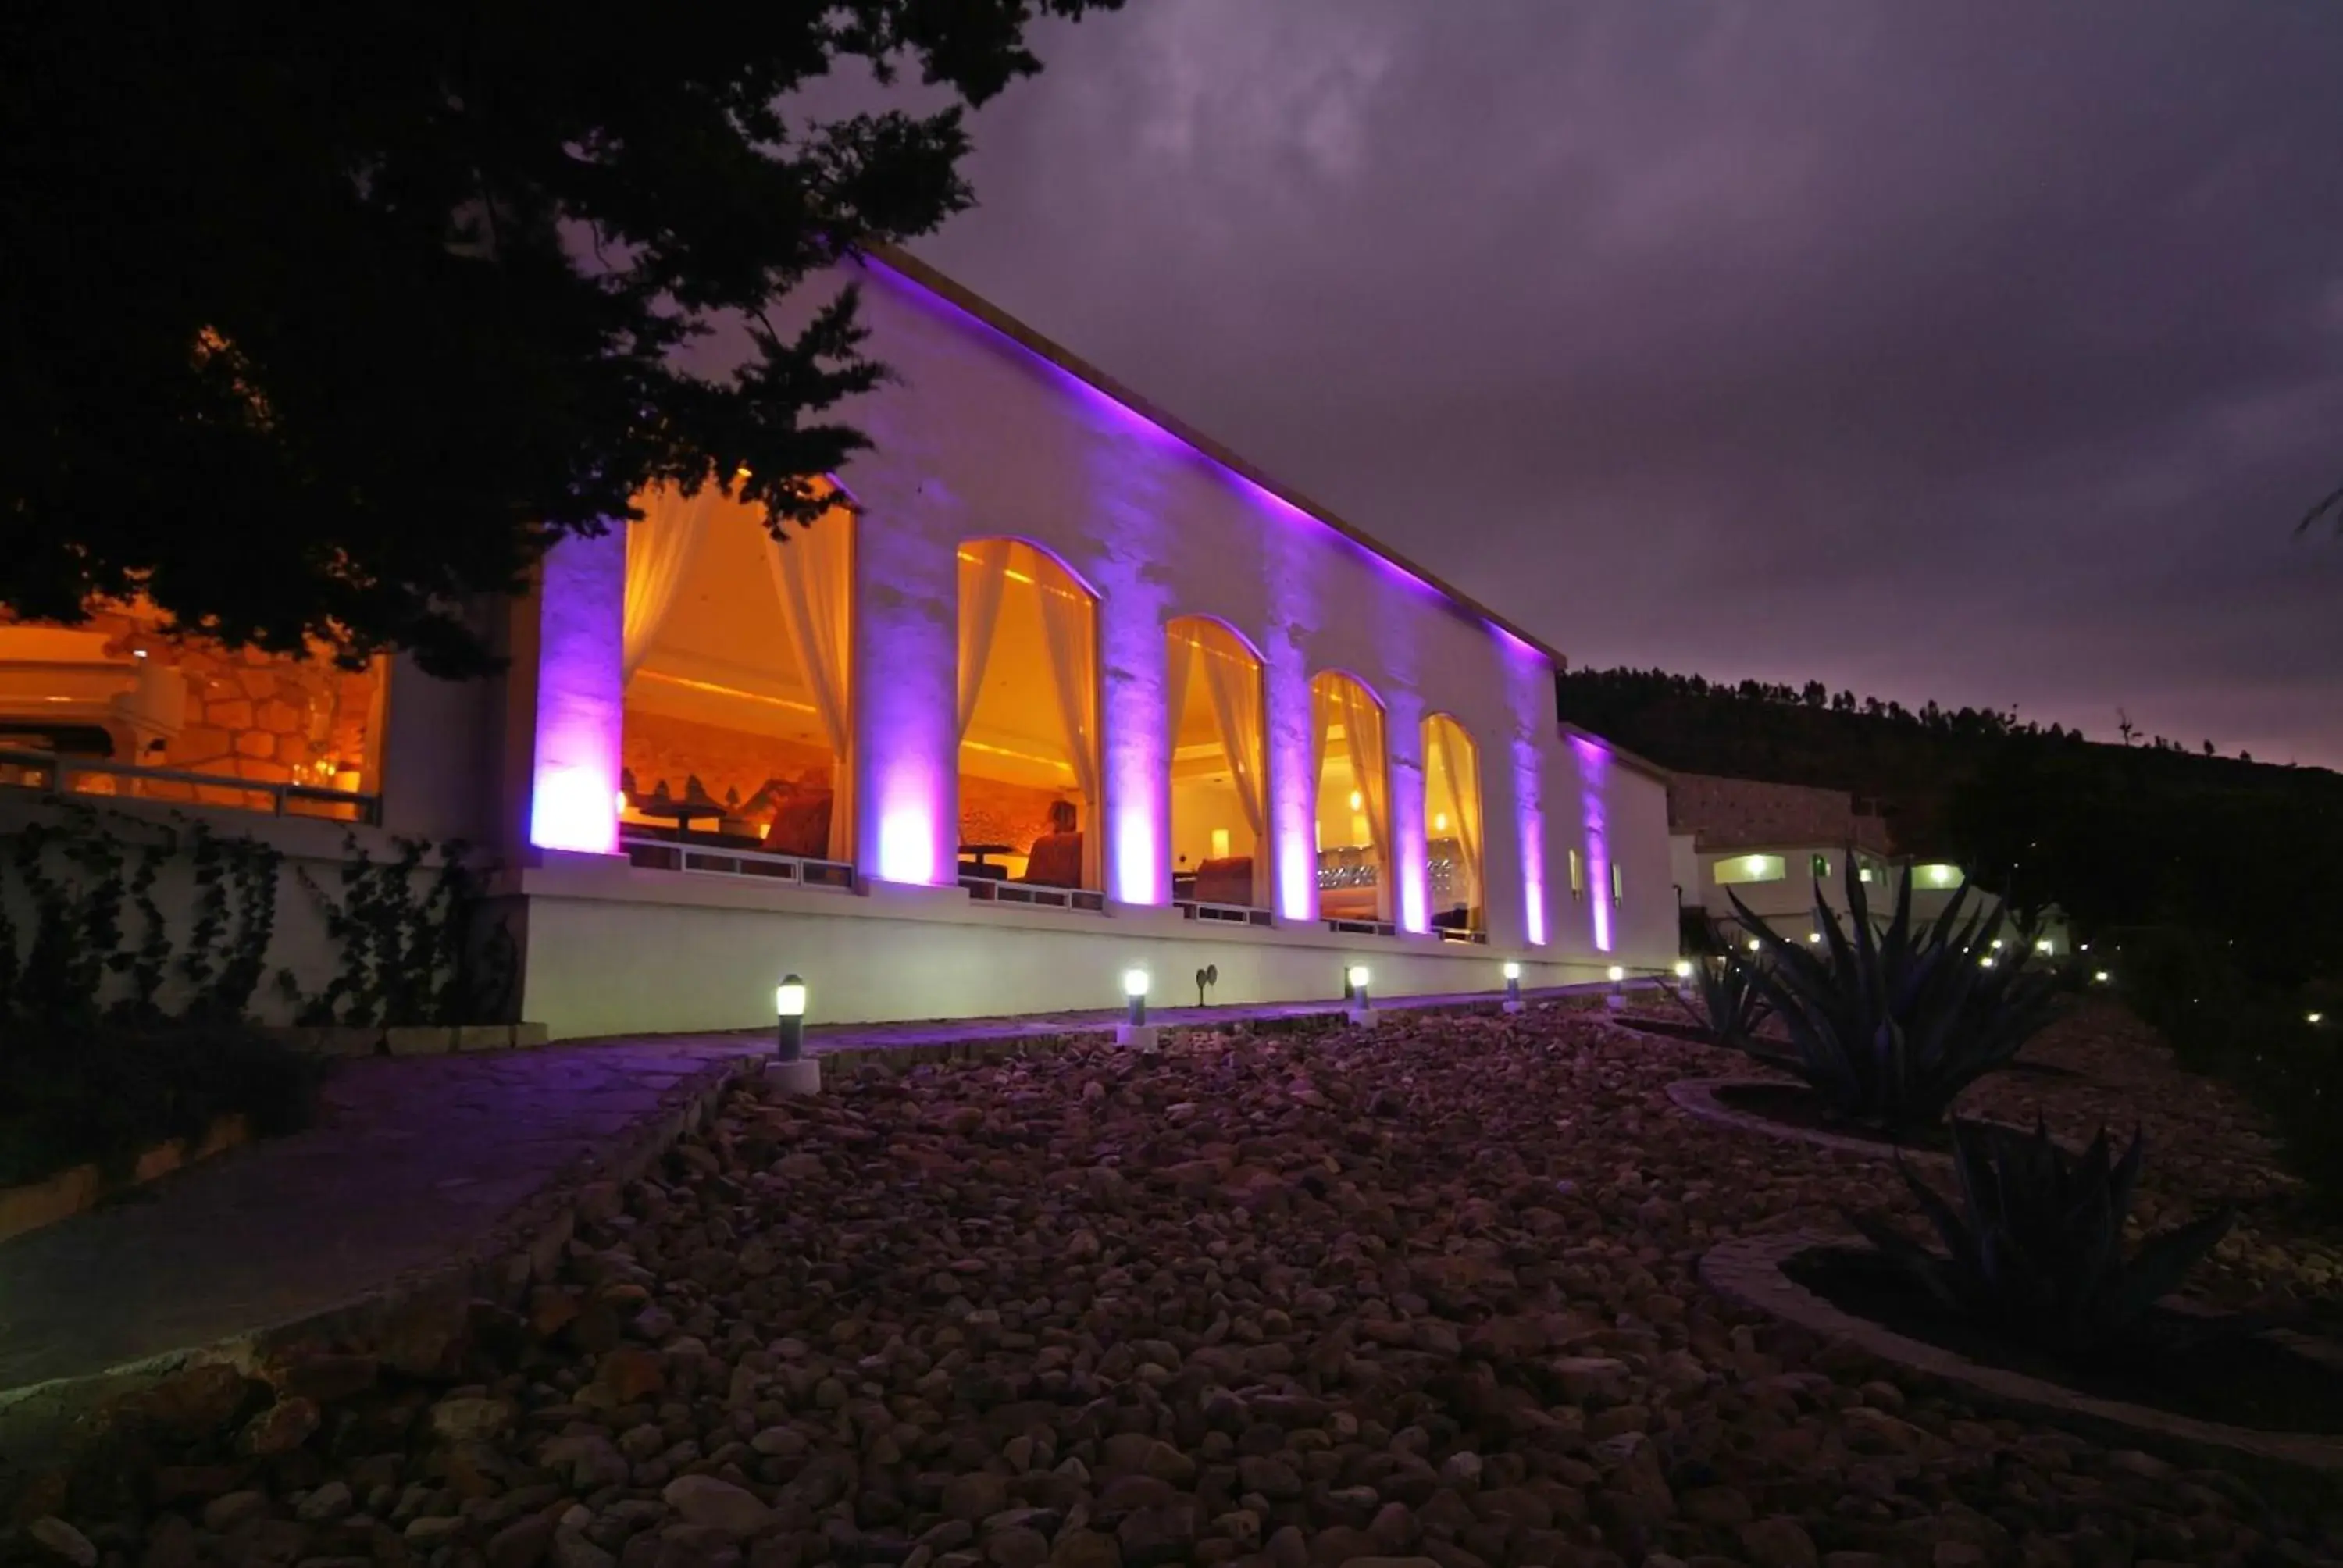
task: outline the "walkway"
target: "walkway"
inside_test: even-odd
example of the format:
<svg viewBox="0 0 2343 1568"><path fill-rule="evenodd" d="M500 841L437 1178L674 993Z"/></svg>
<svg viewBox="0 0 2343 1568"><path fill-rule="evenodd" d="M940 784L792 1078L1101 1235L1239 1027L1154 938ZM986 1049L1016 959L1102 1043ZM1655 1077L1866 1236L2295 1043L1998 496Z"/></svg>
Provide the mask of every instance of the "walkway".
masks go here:
<svg viewBox="0 0 2343 1568"><path fill-rule="evenodd" d="M739 1033L572 1043L528 1051L349 1060L329 1082L325 1115L309 1131L229 1153L129 1193L119 1202L0 1244L0 1425L20 1426L40 1407L80 1397L53 1385L200 1351L233 1352L239 1342L394 1293L451 1262L509 1256L565 1215L574 1186L598 1174L628 1175L655 1159L728 1080L770 1049L767 1033ZM816 1056L1002 1043L1111 1030L1119 1016L1111 1011L944 1022L814 1029L808 1043ZM1322 1003L1155 1010L1164 1025L1292 1019L1333 1010ZM1489 1005L1487 995L1394 999L1377 1006L1396 1010Z"/></svg>

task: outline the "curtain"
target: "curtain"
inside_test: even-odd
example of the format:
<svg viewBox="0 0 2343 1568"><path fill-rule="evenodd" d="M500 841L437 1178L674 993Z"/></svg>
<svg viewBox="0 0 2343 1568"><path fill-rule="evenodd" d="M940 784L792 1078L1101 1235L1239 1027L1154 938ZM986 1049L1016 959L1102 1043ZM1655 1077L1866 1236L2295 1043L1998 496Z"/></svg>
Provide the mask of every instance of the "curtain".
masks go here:
<svg viewBox="0 0 2343 1568"><path fill-rule="evenodd" d="M765 558L780 607L784 630L830 746L834 760L827 859L846 863L853 860L855 841L852 811L852 695L851 645L853 530L851 515L841 508L825 513L809 527L769 543Z"/></svg>
<svg viewBox="0 0 2343 1568"><path fill-rule="evenodd" d="M1269 874L1266 831L1264 715L1261 669L1252 661L1202 648L1208 689L1240 806L1252 838L1252 903L1257 908L1268 908Z"/></svg>
<svg viewBox="0 0 2343 1568"><path fill-rule="evenodd" d="M1455 808L1454 822L1465 874L1463 888L1468 909L1480 907L1482 900L1482 830L1481 804L1475 749L1456 722L1443 717L1430 725L1435 762Z"/></svg>
<svg viewBox="0 0 2343 1568"><path fill-rule="evenodd" d="M672 608L715 504L723 498L713 484L703 484L696 494L687 498L672 487L661 486L640 498L644 518L627 526L625 585L622 622L622 670L630 678L644 660Z"/></svg>
<svg viewBox="0 0 2343 1568"><path fill-rule="evenodd" d="M972 722L992 648L1007 580L1011 544L1006 539L984 539L971 544L960 558L959 683L957 703L957 736L963 742Z"/></svg>
<svg viewBox="0 0 2343 1568"><path fill-rule="evenodd" d="M1102 889L1104 824L1100 820L1100 768L1097 751L1097 677L1092 604L1086 596L1056 588L1045 579L1053 573L1035 573L1037 594L1062 733L1082 804L1082 886L1093 890Z"/></svg>
<svg viewBox="0 0 2343 1568"><path fill-rule="evenodd" d="M1345 680L1334 684L1334 692L1345 733L1347 749L1378 865L1378 918L1391 920L1393 870L1390 849L1385 752L1382 712L1356 682Z"/></svg>
<svg viewBox="0 0 2343 1568"><path fill-rule="evenodd" d="M1173 765L1179 747L1182 723L1186 709L1192 671L1200 658L1209 663L1209 655L1189 630L1175 628L1167 633L1167 663L1164 690L1167 722L1166 770Z"/></svg>

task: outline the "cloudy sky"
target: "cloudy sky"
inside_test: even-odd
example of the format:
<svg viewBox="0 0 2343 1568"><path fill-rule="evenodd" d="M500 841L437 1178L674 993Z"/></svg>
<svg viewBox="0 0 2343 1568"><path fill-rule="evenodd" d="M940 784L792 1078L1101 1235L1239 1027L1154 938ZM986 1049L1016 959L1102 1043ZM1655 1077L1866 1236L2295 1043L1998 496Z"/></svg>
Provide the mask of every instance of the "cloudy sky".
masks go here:
<svg viewBox="0 0 2343 1568"><path fill-rule="evenodd" d="M2308 502L2343 479L2343 8L2328 0L1132 0L1124 13L1041 34L1048 69L976 116L978 207L914 248L978 291L1594 668L1624 663L2006 708L2112 739L2118 706L2149 732L2343 767L2343 541L2290 534Z"/></svg>

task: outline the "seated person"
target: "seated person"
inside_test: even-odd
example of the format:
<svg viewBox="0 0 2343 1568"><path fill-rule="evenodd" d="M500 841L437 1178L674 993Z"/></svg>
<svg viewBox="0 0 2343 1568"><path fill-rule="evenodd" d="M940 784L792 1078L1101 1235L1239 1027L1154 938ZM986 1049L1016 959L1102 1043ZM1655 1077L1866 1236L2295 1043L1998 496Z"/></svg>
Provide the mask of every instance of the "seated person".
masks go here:
<svg viewBox="0 0 2343 1568"><path fill-rule="evenodd" d="M1253 903L1252 857L1245 856L1206 859L1200 864L1194 877L1192 897L1197 902L1248 907Z"/></svg>
<svg viewBox="0 0 2343 1568"><path fill-rule="evenodd" d="M1061 800L1052 803L1048 813L1051 830L1035 839L1030 852L1027 869L1021 880L1031 884L1066 888L1082 887L1082 835L1079 829L1077 809L1071 802Z"/></svg>
<svg viewBox="0 0 2343 1568"><path fill-rule="evenodd" d="M808 859L827 859L829 855L832 796L827 789L818 795L798 794L781 804L766 831L761 847L766 852Z"/></svg>

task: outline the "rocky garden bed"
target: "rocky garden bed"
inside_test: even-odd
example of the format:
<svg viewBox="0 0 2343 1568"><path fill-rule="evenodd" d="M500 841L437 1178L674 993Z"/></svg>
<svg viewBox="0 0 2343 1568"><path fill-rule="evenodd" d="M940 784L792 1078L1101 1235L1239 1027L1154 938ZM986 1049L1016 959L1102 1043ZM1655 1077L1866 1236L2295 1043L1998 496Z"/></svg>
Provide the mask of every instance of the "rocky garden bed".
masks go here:
<svg viewBox="0 0 2343 1568"><path fill-rule="evenodd" d="M1718 1296L1699 1281L1700 1259L1725 1240L1835 1225L1839 1209L1910 1207L1887 1168L1694 1122L1667 1101L1671 1081L1733 1070L1733 1053L1623 1034L1591 1014L1553 1008L1517 1018L1437 1017L1295 1038L1172 1032L1154 1057L1084 1045L1001 1063L853 1072L808 1101L741 1091L651 1179L592 1195L558 1275L513 1309L487 1305L395 1342L333 1347L255 1379L221 1367L167 1387L24 1503L8 1551L23 1560L136 1568L791 1568L870 1563L911 1568L1340 1568L1365 1558L1417 1557L1438 1568L1735 1562L1763 1568L2317 1562L2343 1552L2336 1493L2033 1419ZM2083 1139L2107 1115L2094 1099L2119 1078L2156 1150L2136 1206L2151 1224L2229 1197L2244 1216L2191 1288L2222 1303L2307 1311L2336 1296L2343 1236L2303 1210L2220 1095L2174 1071L2154 1043L2115 1014L2087 1009L2058 1022L2038 1047L2089 1078L1990 1081L1997 1113Z"/></svg>

